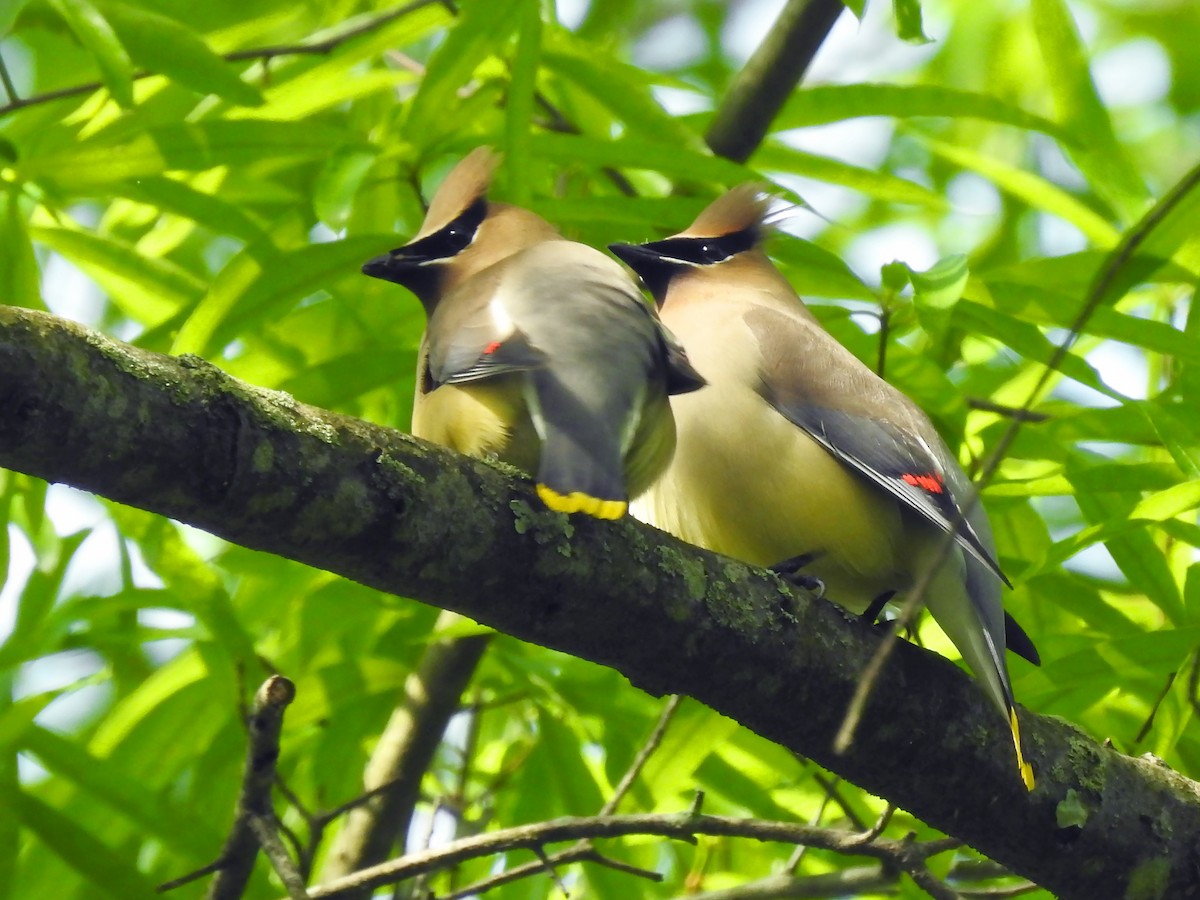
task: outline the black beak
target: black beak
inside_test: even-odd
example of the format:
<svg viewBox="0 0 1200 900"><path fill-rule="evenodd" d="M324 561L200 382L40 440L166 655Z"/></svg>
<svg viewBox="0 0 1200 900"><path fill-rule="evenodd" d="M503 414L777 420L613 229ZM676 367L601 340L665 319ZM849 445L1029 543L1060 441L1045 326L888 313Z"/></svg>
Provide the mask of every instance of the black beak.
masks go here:
<svg viewBox="0 0 1200 900"><path fill-rule="evenodd" d="M390 253L380 255L369 260L363 264L361 269L363 274L373 277L388 280L388 274L393 262L393 258Z"/></svg>
<svg viewBox="0 0 1200 900"><path fill-rule="evenodd" d="M657 252L645 245L617 243L607 245L610 251L637 272L641 272L646 266L659 262L661 258Z"/></svg>
<svg viewBox="0 0 1200 900"><path fill-rule="evenodd" d="M629 244L615 243L609 245L610 251L629 266L640 278L655 300L657 305L661 306L672 278L681 270L677 261L666 258L651 244Z"/></svg>

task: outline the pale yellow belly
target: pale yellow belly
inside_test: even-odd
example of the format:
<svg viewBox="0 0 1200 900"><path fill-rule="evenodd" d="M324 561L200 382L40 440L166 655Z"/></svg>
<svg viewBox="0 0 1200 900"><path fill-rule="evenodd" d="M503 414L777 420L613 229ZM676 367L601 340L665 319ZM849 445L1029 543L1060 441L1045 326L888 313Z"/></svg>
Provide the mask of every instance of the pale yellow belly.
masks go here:
<svg viewBox="0 0 1200 900"><path fill-rule="evenodd" d="M694 365L709 381L707 388L671 399L677 430L676 452L662 477L633 508L633 514L687 541L757 565L769 566L802 554L817 554L805 571L824 580L829 598L851 609L864 609L879 593L904 587L910 579L903 555L904 532L897 500L849 469L769 405L758 392L756 350L741 319L741 310L707 308L702 317L666 320L687 349ZM702 335L722 334L720 345Z"/></svg>
<svg viewBox="0 0 1200 900"><path fill-rule="evenodd" d="M705 391L674 398L678 432L676 455L663 476L633 512L688 542L758 565L769 566L800 554L817 554L805 571L824 579L829 597L852 609L865 608L879 593L896 588L904 566L897 560L902 527L896 500L851 472L753 392L746 389L742 397L703 396ZM721 407L743 409L740 415L715 415Z"/></svg>
<svg viewBox="0 0 1200 900"><path fill-rule="evenodd" d="M418 393L414 400L412 434L476 458L495 457L532 475L537 474L541 447L523 395L523 375L514 373L482 381L459 385L444 385L427 394ZM659 475L670 458L675 447L675 429L664 392L653 392L639 415L637 428L623 458L625 482L630 497L641 494Z"/></svg>
<svg viewBox="0 0 1200 900"><path fill-rule="evenodd" d="M427 394L418 393L414 401L412 434L467 455L479 458L494 456L531 474L536 471L539 454L539 444L522 397L521 376L516 374L462 385L444 385Z"/></svg>

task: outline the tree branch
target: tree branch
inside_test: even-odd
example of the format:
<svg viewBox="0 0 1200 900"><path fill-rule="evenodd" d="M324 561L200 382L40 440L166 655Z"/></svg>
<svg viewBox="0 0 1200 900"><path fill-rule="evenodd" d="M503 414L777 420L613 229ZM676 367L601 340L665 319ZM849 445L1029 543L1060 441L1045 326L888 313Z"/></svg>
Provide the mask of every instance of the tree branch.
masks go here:
<svg viewBox="0 0 1200 900"><path fill-rule="evenodd" d="M842 0L789 0L768 34L736 78L716 112L704 138L714 153L744 163L759 146L788 96L803 77L812 60L844 7Z"/></svg>
<svg viewBox="0 0 1200 900"><path fill-rule="evenodd" d="M267 46L229 52L220 57L227 62L266 61L283 56L308 55L325 55L354 38L374 31L400 18L441 0L412 0L412 2L370 18L353 27L322 40L306 43ZM66 87L23 98L18 96L0 63L0 74L10 101L0 105L0 117L20 109L91 93L106 87L103 81L94 81ZM139 80L158 74L150 71L133 72L132 79Z"/></svg>
<svg viewBox="0 0 1200 900"><path fill-rule="evenodd" d="M323 874L326 880L336 879L387 859L397 842L403 845L418 797L423 774L428 769L450 719L488 643L488 634L437 641L428 646L420 663L406 681L404 702L396 707L370 759L364 777L364 789L375 792L370 800L353 808L339 836ZM444 612L438 623L443 625L458 617ZM360 894L350 893L348 897L369 896L369 891Z"/></svg>
<svg viewBox="0 0 1200 900"><path fill-rule="evenodd" d="M241 791L238 801L235 822L220 856L217 870L206 895L211 900L235 900L243 895L261 845L255 827L275 821L271 801L271 789L274 782L284 712L295 696L295 688L291 681L281 676L270 676L256 692L254 705L248 720L248 744Z"/></svg>
<svg viewBox="0 0 1200 900"><path fill-rule="evenodd" d="M897 884L899 876L878 865L871 865L799 878L788 874L776 874L734 887L688 895L686 900L813 900L817 898L841 898L886 892Z"/></svg>
<svg viewBox="0 0 1200 900"><path fill-rule="evenodd" d="M858 833L791 823L683 813L673 814L642 814L584 817L568 817L490 832L461 839L440 848L416 853L354 873L336 882L327 883L309 890L310 898L345 898L349 892L391 884L423 873L440 870L471 859L524 849L539 855L544 845L572 840L589 840L638 835L652 835L694 842L697 835L733 837L792 844L804 844L834 852L870 857L906 867L923 865L925 859L958 845L954 842L940 841L917 843L906 840L879 840L863 843ZM539 870L556 858L540 856Z"/></svg>
<svg viewBox="0 0 1200 900"><path fill-rule="evenodd" d="M1150 878L1168 896L1182 896L1200 870L1200 787L1169 769L1104 747L1060 720L1021 714L1027 750L1038 772L1038 789L1028 795L1013 771L1008 727L979 688L949 661L902 641L867 705L864 726L844 756L832 753L832 740L863 667L880 641L876 630L785 585L772 574L685 544L630 519L609 523L551 513L540 505L528 480L370 423L300 404L289 396L244 385L195 357L171 358L125 345L43 312L0 306L0 466L65 483L195 525L234 542L305 562L380 589L454 610L515 636L613 667L652 693L685 693L886 799L1066 899L1119 895ZM1087 815L1081 826L1058 827L1055 810L1073 788Z"/></svg>

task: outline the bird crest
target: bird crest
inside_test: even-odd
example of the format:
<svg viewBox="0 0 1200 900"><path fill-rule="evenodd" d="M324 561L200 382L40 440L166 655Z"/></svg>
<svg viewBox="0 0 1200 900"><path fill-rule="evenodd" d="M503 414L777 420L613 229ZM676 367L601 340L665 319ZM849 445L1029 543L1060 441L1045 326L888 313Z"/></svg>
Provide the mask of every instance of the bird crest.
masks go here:
<svg viewBox="0 0 1200 900"><path fill-rule="evenodd" d="M732 189L708 205L687 229L680 233L678 237L714 237L762 227L771 207L773 198L764 184L749 183Z"/></svg>
<svg viewBox="0 0 1200 900"><path fill-rule="evenodd" d="M500 154L488 146L481 146L472 151L451 170L435 193L420 230L412 242L437 232L487 193L495 171L501 160Z"/></svg>

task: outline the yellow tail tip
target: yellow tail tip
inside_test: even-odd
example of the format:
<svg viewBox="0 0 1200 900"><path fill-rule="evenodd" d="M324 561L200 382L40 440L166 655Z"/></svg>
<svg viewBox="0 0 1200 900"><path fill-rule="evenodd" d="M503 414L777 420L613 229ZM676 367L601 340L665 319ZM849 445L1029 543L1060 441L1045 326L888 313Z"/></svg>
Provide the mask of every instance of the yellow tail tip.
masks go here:
<svg viewBox="0 0 1200 900"><path fill-rule="evenodd" d="M599 519L616 520L625 515L628 505L626 501L600 499L581 492L572 492L568 494L562 494L539 482L536 487L538 495L545 505L552 510L565 513L581 512Z"/></svg>
<svg viewBox="0 0 1200 900"><path fill-rule="evenodd" d="M1024 785L1028 791L1033 791L1035 784L1035 780L1032 766L1024 759L1018 721L1015 708L1009 707L1010 727L1014 743L1019 774Z"/></svg>

